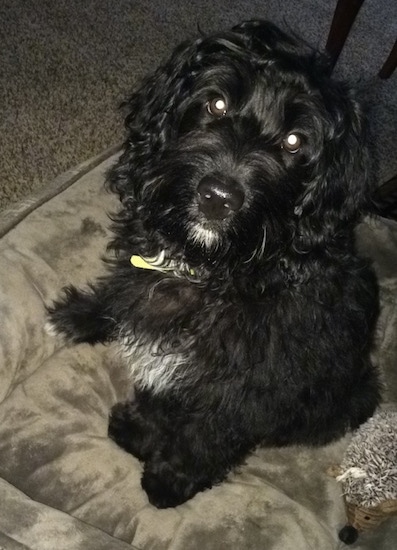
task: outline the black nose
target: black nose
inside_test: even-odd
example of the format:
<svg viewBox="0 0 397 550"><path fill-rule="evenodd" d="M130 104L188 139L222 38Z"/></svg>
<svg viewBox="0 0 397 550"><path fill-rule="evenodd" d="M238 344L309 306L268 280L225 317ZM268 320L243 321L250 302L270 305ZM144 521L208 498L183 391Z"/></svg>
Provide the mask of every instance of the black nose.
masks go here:
<svg viewBox="0 0 397 550"><path fill-rule="evenodd" d="M197 188L199 197L199 210L209 219L223 219L232 213L238 211L242 206L244 202L244 191L238 183L232 180L231 181L223 182L213 176L205 176L200 182Z"/></svg>

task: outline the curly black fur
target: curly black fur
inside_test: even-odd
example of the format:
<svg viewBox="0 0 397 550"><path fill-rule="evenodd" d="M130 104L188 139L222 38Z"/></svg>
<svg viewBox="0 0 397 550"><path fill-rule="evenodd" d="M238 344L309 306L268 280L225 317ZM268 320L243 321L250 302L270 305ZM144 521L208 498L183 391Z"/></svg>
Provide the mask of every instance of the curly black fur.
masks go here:
<svg viewBox="0 0 397 550"><path fill-rule="evenodd" d="M355 254L354 229L370 198L370 172L364 118L358 100L347 85L330 80L326 57L303 46L268 22L250 21L225 32L180 45L166 63L146 79L128 103L127 136L124 151L108 178L109 189L119 194L123 206L114 221L115 237L110 246L117 252L108 274L84 292L71 287L50 310L52 325L74 342L119 341L134 374L135 401L117 404L110 414L109 435L121 446L144 462L142 485L152 503L159 507L175 506L225 478L230 469L242 462L255 445L326 444L369 418L379 401L378 375L370 360L371 340L378 307L377 284L369 264ZM130 265L131 254L151 257L164 250L168 258L195 271L190 275L138 269ZM299 137L299 149L291 153L285 140L289 133ZM197 193L202 184L215 186L216 198ZM220 97L225 112L211 112L211 101Z"/></svg>

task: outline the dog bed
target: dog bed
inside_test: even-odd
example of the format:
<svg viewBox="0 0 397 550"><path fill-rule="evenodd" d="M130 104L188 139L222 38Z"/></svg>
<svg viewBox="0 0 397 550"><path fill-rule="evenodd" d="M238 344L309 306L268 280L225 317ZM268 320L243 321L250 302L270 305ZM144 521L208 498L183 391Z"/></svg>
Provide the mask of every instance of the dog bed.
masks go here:
<svg viewBox="0 0 397 550"><path fill-rule="evenodd" d="M59 179L42 195L25 203L16 212L4 214L0 226L0 310L1 314L0 359L0 548L12 549L63 550L118 549L161 550L332 550L339 547L338 530L346 523L340 486L325 473L329 465L339 463L350 437L323 448L258 449L239 470L231 473L225 483L197 495L190 501L176 508L159 510L150 505L140 485L141 465L135 458L116 446L107 436L107 417L112 404L125 398L127 374L111 346L66 346L45 331L45 308L67 282L80 285L99 275L103 267L99 258L105 253L109 222L107 213L117 210L117 200L103 189L104 174L115 160L114 155L99 157ZM397 224L383 219L363 222L358 232L359 244L364 253L373 259L380 280L382 308L378 326L375 356L383 371L386 384L385 401L392 407L397 405ZM393 550L397 539L397 522L391 520L373 533L361 537L355 548Z"/></svg>

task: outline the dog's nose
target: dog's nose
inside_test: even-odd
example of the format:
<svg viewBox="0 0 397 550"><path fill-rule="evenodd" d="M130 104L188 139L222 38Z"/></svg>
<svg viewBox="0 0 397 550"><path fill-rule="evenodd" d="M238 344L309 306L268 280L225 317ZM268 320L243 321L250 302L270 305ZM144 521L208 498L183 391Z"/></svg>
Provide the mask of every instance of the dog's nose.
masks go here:
<svg viewBox="0 0 397 550"><path fill-rule="evenodd" d="M243 205L245 196L243 190L237 182L233 181L223 182L213 176L205 176L200 182L197 189L199 197L199 210L209 219L223 219L232 213L238 211Z"/></svg>

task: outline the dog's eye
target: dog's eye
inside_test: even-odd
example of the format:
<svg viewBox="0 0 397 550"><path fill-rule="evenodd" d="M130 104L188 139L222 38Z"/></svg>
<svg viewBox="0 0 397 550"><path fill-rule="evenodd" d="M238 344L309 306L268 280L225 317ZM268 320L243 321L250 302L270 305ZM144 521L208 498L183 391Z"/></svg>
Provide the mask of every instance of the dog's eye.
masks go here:
<svg viewBox="0 0 397 550"><path fill-rule="evenodd" d="M225 116L227 113L227 105L226 101L222 98L221 97L217 97L207 102L206 106L208 111L212 116L219 117Z"/></svg>
<svg viewBox="0 0 397 550"><path fill-rule="evenodd" d="M282 148L289 152L293 154L298 152L301 147L302 143L302 138L298 135L300 134L293 133L289 133L283 140L282 144Z"/></svg>

